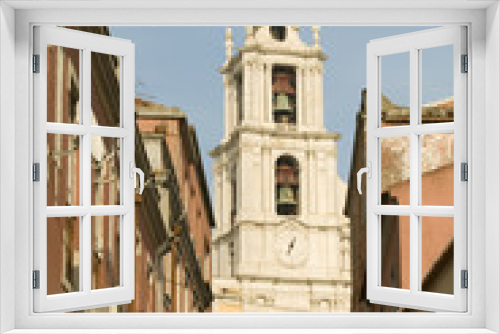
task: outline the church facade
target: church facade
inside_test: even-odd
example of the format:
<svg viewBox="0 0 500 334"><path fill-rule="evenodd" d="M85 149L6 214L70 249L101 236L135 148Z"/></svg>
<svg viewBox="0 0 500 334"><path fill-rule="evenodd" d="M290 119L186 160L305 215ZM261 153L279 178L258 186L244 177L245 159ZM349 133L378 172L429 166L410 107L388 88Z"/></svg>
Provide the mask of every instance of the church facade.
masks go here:
<svg viewBox="0 0 500 334"><path fill-rule="evenodd" d="M226 61L221 70L223 76L225 104L224 137L220 145L212 151L214 180L214 209L217 228L213 234L213 255L212 264L214 301L213 312L349 312L351 299L350 240L349 220L343 214L346 191L346 184L338 177L336 144L338 134L326 132L323 122L323 63L327 58L320 45L320 27L312 27L314 43L309 46L300 39L298 27L290 26L283 27L251 26L246 28L245 44L234 53L230 28L226 30Z"/></svg>

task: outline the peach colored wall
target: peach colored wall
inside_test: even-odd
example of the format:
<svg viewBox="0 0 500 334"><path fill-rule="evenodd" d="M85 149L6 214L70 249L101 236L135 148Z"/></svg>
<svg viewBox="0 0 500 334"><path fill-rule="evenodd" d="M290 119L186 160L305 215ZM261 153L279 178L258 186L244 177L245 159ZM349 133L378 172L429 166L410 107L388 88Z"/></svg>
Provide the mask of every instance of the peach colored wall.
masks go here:
<svg viewBox="0 0 500 334"><path fill-rule="evenodd" d="M439 258L453 238L453 218L447 217L424 217L422 227L422 275L426 275L433 265ZM453 187L443 187L442 184L453 184L453 166L448 166L426 174L422 178L422 202L437 205L453 205ZM408 241L409 240L409 217L403 215L400 219L399 251L401 255L402 288L409 289L410 284L409 277L410 258ZM399 184L391 189L391 195L397 197L400 205L409 205L409 192L410 182L406 181Z"/></svg>
<svg viewBox="0 0 500 334"><path fill-rule="evenodd" d="M422 232L422 275L426 275L434 263L441 255L448 245L453 240L454 232L454 223L452 217L426 217L423 219ZM424 187L422 190L422 196L423 204L450 206L454 205L453 183L454 175L453 165L451 165L427 174L423 178ZM451 185L448 187L443 187L442 184Z"/></svg>
<svg viewBox="0 0 500 334"><path fill-rule="evenodd" d="M408 243L410 239L410 216L399 216L399 246L398 255L400 255L401 284L402 289L409 289L410 287L410 250ZM409 191L410 183L408 180L399 184L391 189L391 196L397 197L399 205L410 205Z"/></svg>

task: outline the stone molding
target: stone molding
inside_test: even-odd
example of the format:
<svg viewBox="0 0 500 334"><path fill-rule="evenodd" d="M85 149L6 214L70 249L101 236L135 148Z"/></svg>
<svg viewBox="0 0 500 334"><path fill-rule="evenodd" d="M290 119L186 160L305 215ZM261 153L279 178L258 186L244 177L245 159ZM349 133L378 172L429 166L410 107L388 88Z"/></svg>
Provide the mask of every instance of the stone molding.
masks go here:
<svg viewBox="0 0 500 334"><path fill-rule="evenodd" d="M329 133L325 131L302 131L290 130L288 131L275 128L268 128L253 126L237 126L230 136L228 140L220 144L209 153L212 158L218 158L224 151L228 151L240 143L241 135L246 134L258 135L263 136L258 140L261 144L266 141L268 141L272 138L282 139L284 140L288 139L313 140L319 141L326 140L332 140L337 141L342 137L337 133ZM237 147L241 147L241 144ZM267 146L266 144L261 146ZM274 148L274 145L270 148ZM310 147L309 150L313 150Z"/></svg>

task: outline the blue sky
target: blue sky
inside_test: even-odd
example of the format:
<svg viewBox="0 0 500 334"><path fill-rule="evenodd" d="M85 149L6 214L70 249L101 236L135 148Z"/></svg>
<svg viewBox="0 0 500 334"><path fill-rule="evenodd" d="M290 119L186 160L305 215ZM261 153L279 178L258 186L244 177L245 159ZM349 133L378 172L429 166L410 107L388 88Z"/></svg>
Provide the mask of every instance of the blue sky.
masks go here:
<svg viewBox="0 0 500 334"><path fill-rule="evenodd" d="M222 77L218 70L225 60L224 27L110 27L113 36L131 40L136 46L136 94L140 97L168 106L178 106L187 115L189 122L196 127L208 182L212 188L212 164L208 152L219 144L223 133L223 100ZM366 87L366 44L371 40L431 28L429 27L321 27L321 45L329 58L324 64L324 115L325 125L328 130L340 133L343 137L338 143L338 171L341 178L348 181L350 168L356 115L360 104L361 90ZM422 102L427 103L452 96L453 92L453 82L451 56L452 47L442 47L431 50L424 50L422 61ZM408 105L409 99L408 81L409 72L407 55L385 56L382 61L382 91L397 104ZM233 27L233 36L236 47L243 45L244 27ZM312 33L310 27L302 27L300 31L302 39L311 45Z"/></svg>

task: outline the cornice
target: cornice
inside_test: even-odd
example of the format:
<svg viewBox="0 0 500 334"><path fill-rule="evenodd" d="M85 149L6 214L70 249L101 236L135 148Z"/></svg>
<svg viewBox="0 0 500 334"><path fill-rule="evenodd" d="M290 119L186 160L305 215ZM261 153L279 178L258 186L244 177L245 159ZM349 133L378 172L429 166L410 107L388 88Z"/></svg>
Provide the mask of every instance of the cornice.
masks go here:
<svg viewBox="0 0 500 334"><path fill-rule="evenodd" d="M309 130L303 131L285 129L275 128L266 128L258 126L242 125L235 128L228 140L223 142L211 151L209 153L212 158L215 158L219 156L225 151L227 151L234 146L242 134L253 134L266 135L270 137L279 137L283 139L322 140L331 140L338 141L342 136L338 133L332 133L324 131L313 131Z"/></svg>
<svg viewBox="0 0 500 334"><path fill-rule="evenodd" d="M141 104L141 102L136 101L135 112L137 119L141 120L146 119L164 120L173 119L178 119L185 118L185 114L179 110L181 109L177 107L168 107L160 105L149 103L151 104Z"/></svg>
<svg viewBox="0 0 500 334"><path fill-rule="evenodd" d="M239 48L237 54L231 58L228 62L219 69L219 73L226 74L232 72L237 64L241 62L243 58L243 54L248 53L257 53L261 55L281 55L301 57L302 58L317 59L321 61L325 61L328 60L328 56L320 49L312 48L292 49L272 47L273 46L265 46L258 44L253 45L249 45Z"/></svg>

